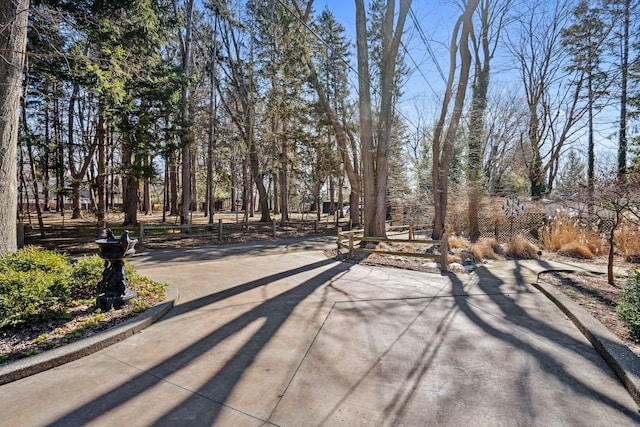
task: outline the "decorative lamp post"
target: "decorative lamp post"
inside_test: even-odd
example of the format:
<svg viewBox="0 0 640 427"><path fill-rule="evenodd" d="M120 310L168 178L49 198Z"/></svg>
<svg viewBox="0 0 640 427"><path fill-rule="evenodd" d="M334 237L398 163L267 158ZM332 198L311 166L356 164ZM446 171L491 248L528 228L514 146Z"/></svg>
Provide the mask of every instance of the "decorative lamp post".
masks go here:
<svg viewBox="0 0 640 427"><path fill-rule="evenodd" d="M120 238L116 238L111 230L107 228L107 239L100 239L95 241L99 249L98 255L105 260L105 268L102 274L102 279L98 286L97 299L97 305L101 310L106 311L112 308L119 309L130 300L137 296L136 292L127 288L129 283L127 277L124 263L124 259L136 253L134 247L138 240L129 238L129 231L124 231Z"/></svg>

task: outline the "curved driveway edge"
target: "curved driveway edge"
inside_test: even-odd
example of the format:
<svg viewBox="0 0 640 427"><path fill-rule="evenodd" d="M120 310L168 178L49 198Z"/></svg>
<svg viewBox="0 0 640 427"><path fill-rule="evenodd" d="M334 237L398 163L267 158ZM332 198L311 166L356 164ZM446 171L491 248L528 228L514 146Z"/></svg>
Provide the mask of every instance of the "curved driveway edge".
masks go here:
<svg viewBox="0 0 640 427"><path fill-rule="evenodd" d="M21 379L75 360L100 350L125 339L143 330L166 314L173 306L178 297L177 288L169 286L166 292L167 299L117 327L60 347L23 359L12 362L0 367L0 385Z"/></svg>
<svg viewBox="0 0 640 427"><path fill-rule="evenodd" d="M611 367L627 389L634 400L640 407L640 359L614 334L578 304L552 286L536 282L532 284L559 307L561 311L565 313L590 342L607 363ZM544 270L548 272L557 270Z"/></svg>

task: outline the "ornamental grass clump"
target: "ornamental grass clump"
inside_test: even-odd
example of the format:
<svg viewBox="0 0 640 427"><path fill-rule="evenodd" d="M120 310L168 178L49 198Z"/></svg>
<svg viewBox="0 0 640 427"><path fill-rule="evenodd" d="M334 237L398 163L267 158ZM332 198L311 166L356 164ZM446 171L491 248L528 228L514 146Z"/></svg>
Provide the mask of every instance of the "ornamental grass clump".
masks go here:
<svg viewBox="0 0 640 427"><path fill-rule="evenodd" d="M562 255L586 259L590 259L595 256L605 254L607 250L607 245L596 229L583 223L577 218L572 216L568 213L559 213L554 219L550 226L545 227L542 231L542 239L544 248L549 251L556 252Z"/></svg>
<svg viewBox="0 0 640 427"><path fill-rule="evenodd" d="M626 285L620 294L617 307L618 316L629 330L640 337L640 270L632 270L632 273Z"/></svg>
<svg viewBox="0 0 640 427"><path fill-rule="evenodd" d="M498 259L504 252L503 248L496 239L492 238L481 238L479 241L472 245L469 250L470 252L476 260L481 262L486 259Z"/></svg>
<svg viewBox="0 0 640 427"><path fill-rule="evenodd" d="M507 242L507 246L505 251L505 255L514 259L539 259L539 251L537 247L530 242L524 237L519 235L512 238Z"/></svg>

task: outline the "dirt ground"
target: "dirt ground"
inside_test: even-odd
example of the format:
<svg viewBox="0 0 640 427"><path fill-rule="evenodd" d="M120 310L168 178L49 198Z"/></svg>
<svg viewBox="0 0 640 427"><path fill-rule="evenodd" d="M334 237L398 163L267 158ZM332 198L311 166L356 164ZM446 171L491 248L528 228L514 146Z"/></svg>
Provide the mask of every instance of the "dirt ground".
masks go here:
<svg viewBox="0 0 640 427"><path fill-rule="evenodd" d="M595 318L612 332L628 346L630 350L640 357L640 337L630 332L617 315L616 308L618 298L626 282L626 278L617 278L615 285L610 285L605 274L582 274L563 272L550 272L539 275L539 280L547 284L553 285L589 312Z"/></svg>

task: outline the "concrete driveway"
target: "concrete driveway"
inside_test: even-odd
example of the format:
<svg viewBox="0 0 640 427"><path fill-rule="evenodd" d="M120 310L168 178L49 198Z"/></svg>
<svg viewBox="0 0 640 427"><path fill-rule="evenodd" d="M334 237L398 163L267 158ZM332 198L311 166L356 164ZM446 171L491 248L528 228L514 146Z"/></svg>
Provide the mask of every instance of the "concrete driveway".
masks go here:
<svg viewBox="0 0 640 427"><path fill-rule="evenodd" d="M474 426L639 425L638 407L605 362L567 317L541 293L509 272L485 270L481 275L440 275L335 262L324 257L321 249L333 246L330 239L299 239L142 253L131 259L141 273L177 287L180 297L170 313L144 331L106 349L61 366L0 387L0 425L192 426L393 426L466 425Z"/></svg>

